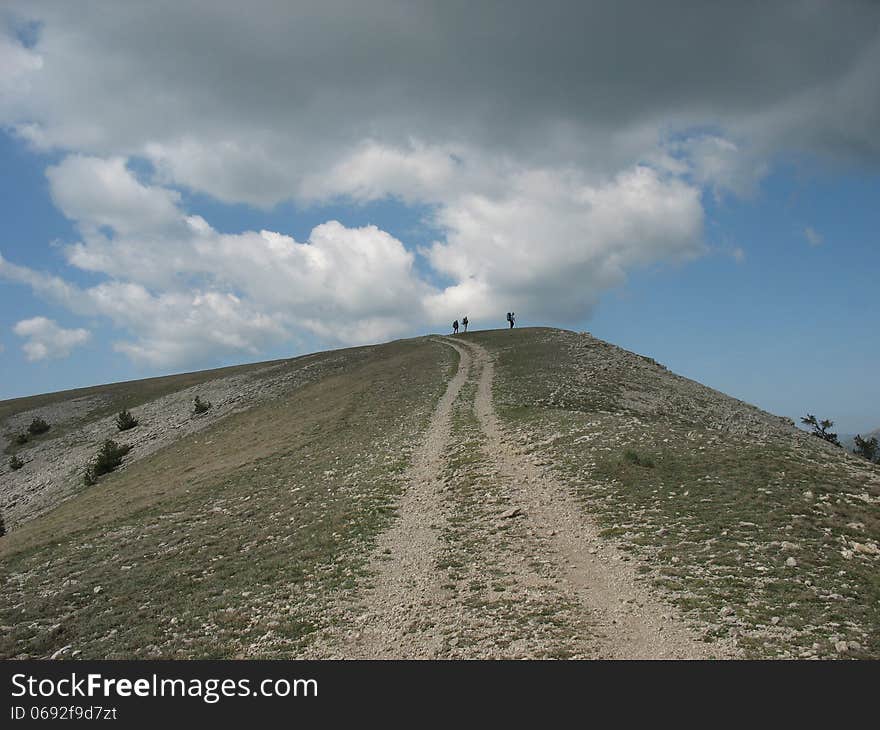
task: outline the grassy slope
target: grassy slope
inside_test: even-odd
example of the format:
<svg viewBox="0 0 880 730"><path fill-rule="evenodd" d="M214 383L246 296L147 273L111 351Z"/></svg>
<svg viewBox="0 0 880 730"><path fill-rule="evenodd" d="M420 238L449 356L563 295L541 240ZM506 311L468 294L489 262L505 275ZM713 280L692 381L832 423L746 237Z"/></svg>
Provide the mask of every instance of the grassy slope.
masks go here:
<svg viewBox="0 0 880 730"><path fill-rule="evenodd" d="M294 655L325 618L326 608L363 568L366 547L389 520L402 473L454 365L455 353L444 345L422 339L369 348L340 373L291 392L287 398L242 412L133 464L42 517L22 525L0 541L0 657L45 657L70 644L65 657L277 657ZM154 396L162 386L146 380L147 398ZM139 398L138 383L131 383L126 398Z"/></svg>
<svg viewBox="0 0 880 730"><path fill-rule="evenodd" d="M871 553L880 541L880 469L797 433L737 401L673 376L655 363L589 338L557 330L530 329L468 334L498 355L495 396L504 425L531 451L540 452L572 486L609 535L646 561L645 571L684 609L708 625L707 635L734 635L752 656L839 656L846 641L845 656L880 658L880 556Z"/></svg>

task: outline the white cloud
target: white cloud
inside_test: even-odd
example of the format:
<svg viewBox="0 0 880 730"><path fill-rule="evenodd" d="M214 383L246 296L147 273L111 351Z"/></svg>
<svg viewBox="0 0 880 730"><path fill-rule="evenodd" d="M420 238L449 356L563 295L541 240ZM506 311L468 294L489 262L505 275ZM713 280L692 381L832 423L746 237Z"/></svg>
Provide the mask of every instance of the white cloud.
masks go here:
<svg viewBox="0 0 880 730"><path fill-rule="evenodd" d="M430 200L453 184L456 171L456 152L451 149L441 149L413 141L404 148L396 148L366 139L350 155L339 160L329 171L306 176L300 187L298 197L304 200L321 200L344 195L356 201L364 202L379 199L391 194L408 201Z"/></svg>
<svg viewBox="0 0 880 730"><path fill-rule="evenodd" d="M587 184L576 172L524 171L508 177L508 194L494 197L478 194L461 196L438 210L437 221L446 231L446 239L433 245L428 258L434 267L459 282L431 298L432 306L443 311L445 318L464 308L480 318L513 308L528 315L574 321L588 313L600 292L623 281L628 268L661 260L687 259L701 253L702 211L697 188L643 166L636 166L603 185Z"/></svg>
<svg viewBox="0 0 880 730"><path fill-rule="evenodd" d="M804 235L808 241L809 245L814 247L819 246L824 242L824 238L821 234L811 227L807 226L804 230Z"/></svg>
<svg viewBox="0 0 880 730"><path fill-rule="evenodd" d="M174 231L183 225L177 206L180 199L180 193L166 188L142 185L127 168L125 159L118 157L102 159L80 155L70 155L57 165L49 167L46 172L54 202L67 217L78 222L90 234L103 225L122 235L155 235Z"/></svg>
<svg viewBox="0 0 880 730"><path fill-rule="evenodd" d="M171 190L138 182L122 161L77 157L53 167L48 174L53 197L77 223L83 239L63 249L71 266L107 275L108 281L86 288L0 260L0 274L26 284L84 316L101 316L132 336L115 347L132 358L157 366L175 365L230 353L258 354L264 348L307 333L332 344L374 341L424 329L464 313L489 321L510 306L533 317L572 320L588 313L600 292L623 281L628 268L664 259L684 259L701 253L702 214L698 188L644 166L635 167L602 184L590 184L576 171L517 169L511 165L470 182L470 194L439 190L434 223L445 235L424 254L435 271L453 281L442 289L416 272L415 255L396 238L372 225L353 229L332 220L315 227L305 243L271 230L221 234L200 217L186 214ZM418 160L440 158L440 152L412 150ZM484 184L504 177L505 186Z"/></svg>
<svg viewBox="0 0 880 730"><path fill-rule="evenodd" d="M159 186L142 186L120 161L79 157L49 170L52 195L76 221L83 239L63 250L73 267L107 275L108 280L87 288L0 259L0 275L30 286L35 292L63 304L79 315L103 318L132 336L114 347L131 358L158 367L207 360L232 353L256 356L265 348L308 333L328 342L350 344L393 337L422 319L422 298L431 288L414 274L414 256L399 240L373 226L349 228L334 220L315 227L305 243L272 231L219 234L201 217L186 215L171 192ZM114 232L106 236L99 226L111 226Z"/></svg>
<svg viewBox="0 0 880 730"><path fill-rule="evenodd" d="M52 320L44 317L36 317L18 322L12 330L19 336L28 340L21 346L29 361L37 361L47 359L56 359L68 357L73 349L86 343L90 337L90 332L84 329L63 329Z"/></svg>

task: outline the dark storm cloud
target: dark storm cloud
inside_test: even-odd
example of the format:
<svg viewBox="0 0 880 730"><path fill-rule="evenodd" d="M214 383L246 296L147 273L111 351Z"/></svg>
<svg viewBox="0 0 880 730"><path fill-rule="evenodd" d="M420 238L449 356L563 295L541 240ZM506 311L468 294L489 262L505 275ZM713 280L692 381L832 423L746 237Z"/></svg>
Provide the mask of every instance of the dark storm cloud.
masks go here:
<svg viewBox="0 0 880 730"><path fill-rule="evenodd" d="M839 2L737 3L569 2L328 2L314 3L89 3L26 3L20 12L46 20L36 51L45 50L45 76L13 110L21 113L16 121L40 123L46 142L124 153L150 142L166 143L197 130L217 139L247 129L256 145L286 134L301 155L339 146L366 137L398 143L413 135L435 143L462 142L539 160L573 154L583 158L638 154L653 135L698 125L716 126L764 145L789 140L831 152L877 153L880 99L876 77L880 4Z"/></svg>

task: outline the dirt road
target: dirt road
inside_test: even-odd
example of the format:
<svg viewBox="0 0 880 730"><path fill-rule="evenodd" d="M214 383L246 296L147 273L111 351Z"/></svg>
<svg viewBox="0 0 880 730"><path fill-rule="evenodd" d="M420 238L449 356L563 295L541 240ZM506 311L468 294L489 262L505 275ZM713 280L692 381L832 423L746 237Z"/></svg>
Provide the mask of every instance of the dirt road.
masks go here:
<svg viewBox="0 0 880 730"><path fill-rule="evenodd" d="M407 490L399 503L396 523L380 537L371 563L372 585L361 587L340 610L334 628L324 633L312 647L309 656L357 658L515 658L548 657L638 659L736 657L732 644L702 642L698 628L692 627L637 578L636 566L599 538L598 529L564 484L507 438L492 403L493 363L487 350L463 338L443 339L460 354L459 366L433 416L428 432L409 469Z"/></svg>

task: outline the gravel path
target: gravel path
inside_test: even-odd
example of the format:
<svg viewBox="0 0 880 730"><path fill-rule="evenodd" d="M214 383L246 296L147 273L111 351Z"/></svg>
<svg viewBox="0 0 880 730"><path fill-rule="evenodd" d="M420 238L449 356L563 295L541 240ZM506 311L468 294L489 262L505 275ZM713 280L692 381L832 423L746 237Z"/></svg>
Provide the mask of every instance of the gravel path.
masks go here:
<svg viewBox="0 0 880 730"><path fill-rule="evenodd" d="M531 523L533 532L549 536L546 555L556 567L564 589L590 614L595 632L593 654L601 658L622 659L688 659L732 656L735 652L732 646L705 643L676 616L672 608L658 600L637 580L635 570L614 547L601 540L597 526L582 509L568 490L531 458L518 452L505 439L492 403L493 364L486 350L473 343L467 343L474 356L475 366L481 371L475 405L476 412L500 477L509 482L524 519Z"/></svg>

